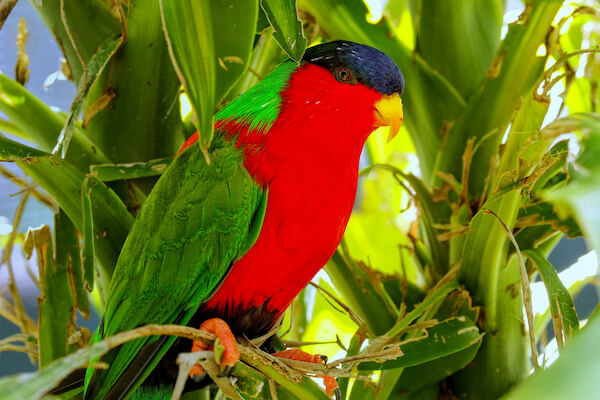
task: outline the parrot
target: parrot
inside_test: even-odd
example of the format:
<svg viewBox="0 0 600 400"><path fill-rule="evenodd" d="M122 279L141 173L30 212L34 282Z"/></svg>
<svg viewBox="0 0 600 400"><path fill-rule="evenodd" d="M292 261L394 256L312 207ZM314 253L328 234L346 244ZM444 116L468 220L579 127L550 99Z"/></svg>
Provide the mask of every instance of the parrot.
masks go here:
<svg viewBox="0 0 600 400"><path fill-rule="evenodd" d="M94 337L95 341L148 324L172 324L187 325L214 333L226 347L221 364L230 367L239 359L234 337L256 338L268 332L294 299L331 257L340 243L351 214L357 193L359 160L366 140L376 128L390 126L389 141L397 134L403 121L402 95L405 80L400 69L388 55L370 46L339 40L308 47L300 62L285 60L258 83L216 113L214 119L214 136L205 156L197 132L186 141L171 164L160 177L144 203L120 252L108 292L104 315ZM84 384L84 399L127 399L147 380L173 386L175 378L165 365L175 363L170 356L174 349L201 349L203 344L169 336L134 339L114 349L101 358L107 369L88 367Z"/></svg>

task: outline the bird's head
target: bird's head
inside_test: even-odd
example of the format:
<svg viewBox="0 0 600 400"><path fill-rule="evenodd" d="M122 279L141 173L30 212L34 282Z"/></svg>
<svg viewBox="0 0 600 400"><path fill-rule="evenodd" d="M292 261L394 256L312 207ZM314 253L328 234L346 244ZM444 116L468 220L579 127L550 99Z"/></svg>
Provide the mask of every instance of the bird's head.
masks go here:
<svg viewBox="0 0 600 400"><path fill-rule="evenodd" d="M352 42L339 40L314 46L307 49L302 60L305 63L309 63L327 69L337 82L343 85L363 85L380 95L373 104L374 127L385 126L390 126L389 140L397 135L403 120L403 110L400 96L404 89L404 81L403 74L391 58L384 53L372 47ZM347 87L348 92L353 88Z"/></svg>

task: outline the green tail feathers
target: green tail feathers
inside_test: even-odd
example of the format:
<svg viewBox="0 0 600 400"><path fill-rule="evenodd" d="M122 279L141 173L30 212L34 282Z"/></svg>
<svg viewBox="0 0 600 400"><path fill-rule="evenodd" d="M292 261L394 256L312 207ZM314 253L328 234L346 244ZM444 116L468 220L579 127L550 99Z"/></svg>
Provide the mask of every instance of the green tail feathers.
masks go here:
<svg viewBox="0 0 600 400"><path fill-rule="evenodd" d="M162 385L158 386L142 385L139 389L134 392L130 399L131 400L167 400L171 399L173 388L172 386Z"/></svg>

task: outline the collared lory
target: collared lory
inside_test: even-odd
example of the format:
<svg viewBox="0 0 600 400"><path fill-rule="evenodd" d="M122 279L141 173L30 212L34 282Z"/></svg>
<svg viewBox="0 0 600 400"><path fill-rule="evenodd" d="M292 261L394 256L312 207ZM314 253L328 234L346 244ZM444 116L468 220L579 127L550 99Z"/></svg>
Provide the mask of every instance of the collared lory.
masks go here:
<svg viewBox="0 0 600 400"><path fill-rule="evenodd" d="M300 63L285 61L259 83L218 112L215 117L215 137L209 149L210 165L206 161L195 135L188 140L172 164L161 177L145 202L120 254L108 294L105 314L96 335L96 340L148 324L182 324L207 329L229 340L227 323L234 334L252 338L266 333L295 297L331 257L341 240L352 210L356 194L360 153L367 138L378 126L390 126L390 137L397 134L403 118L400 96L404 86L402 72L387 55L371 47L345 41L335 41L308 48ZM105 370L88 370L85 387L86 399L126 398L145 381L158 364L170 362L168 352L176 339L171 337L132 340L109 353L101 359L110 366ZM152 383L173 384L171 374L154 374ZM235 346L225 349L224 364L236 361Z"/></svg>

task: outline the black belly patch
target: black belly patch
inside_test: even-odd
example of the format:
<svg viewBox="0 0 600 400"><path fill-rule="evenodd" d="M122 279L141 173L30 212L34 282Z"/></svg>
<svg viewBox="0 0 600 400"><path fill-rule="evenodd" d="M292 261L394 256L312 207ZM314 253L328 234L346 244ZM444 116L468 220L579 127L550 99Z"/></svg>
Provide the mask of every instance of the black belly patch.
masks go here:
<svg viewBox="0 0 600 400"><path fill-rule="evenodd" d="M212 318L220 318L226 321L236 337L244 337L251 339L261 336L267 333L276 321L280 313L273 311L268 311L265 303L257 307L243 308L237 309L225 314L217 311L200 308L187 325L194 328L199 328L203 321ZM176 358L179 353L191 351L192 341L184 338L177 339L152 373L148 380L154 384L172 384L176 379L178 371L178 367L176 364ZM197 383L189 379L186 383L185 391L195 390L202 387L211 382L210 379ZM272 344L272 340L268 340L261 347L268 352L273 352Z"/></svg>

